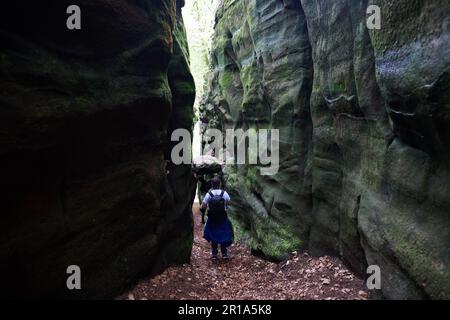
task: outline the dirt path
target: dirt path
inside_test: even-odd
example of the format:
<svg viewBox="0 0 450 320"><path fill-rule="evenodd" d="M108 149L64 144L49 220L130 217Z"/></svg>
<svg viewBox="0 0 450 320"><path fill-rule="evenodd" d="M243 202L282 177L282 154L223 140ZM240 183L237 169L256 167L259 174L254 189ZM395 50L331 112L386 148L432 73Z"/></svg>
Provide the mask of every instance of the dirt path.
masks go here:
<svg viewBox="0 0 450 320"><path fill-rule="evenodd" d="M323 299L327 300L350 299L367 299L367 293L363 281L352 274L339 260L329 257L312 257L305 253L298 254L293 253L291 259L277 264L266 261L251 255L248 247L242 243L237 243L231 246L229 251L232 258L227 261L221 260L213 262L210 258L210 246L202 237L202 227L197 204L194 208L195 234L191 262L181 266L171 267L156 277L144 280L118 299L166 299L189 300L222 299L230 300L241 299L245 300L262 299L272 300L279 299Z"/></svg>

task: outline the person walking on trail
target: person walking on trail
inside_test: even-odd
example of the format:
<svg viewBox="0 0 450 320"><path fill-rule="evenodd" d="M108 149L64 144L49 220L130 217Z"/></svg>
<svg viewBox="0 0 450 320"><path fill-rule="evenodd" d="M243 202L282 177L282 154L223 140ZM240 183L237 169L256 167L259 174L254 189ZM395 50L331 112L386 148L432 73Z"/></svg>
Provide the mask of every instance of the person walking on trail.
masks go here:
<svg viewBox="0 0 450 320"><path fill-rule="evenodd" d="M221 181L217 176L211 180L211 190L209 190L204 199L201 207L202 217L202 223L205 223L204 217L207 207L208 209L208 218L204 229L204 233L203 237L209 242L211 243L212 253L212 258L217 260L218 250L218 246L220 245L221 254L224 259L228 259L227 247L231 245L234 240L233 229L231 223L228 218L227 213L228 205L231 199L227 192L221 189Z"/></svg>

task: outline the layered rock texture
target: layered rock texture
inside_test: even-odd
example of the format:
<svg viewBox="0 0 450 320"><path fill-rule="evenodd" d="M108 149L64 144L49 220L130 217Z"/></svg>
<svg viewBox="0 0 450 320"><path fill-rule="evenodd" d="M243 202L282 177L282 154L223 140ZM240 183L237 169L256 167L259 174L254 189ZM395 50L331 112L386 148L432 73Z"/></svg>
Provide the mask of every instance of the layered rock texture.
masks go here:
<svg viewBox="0 0 450 320"><path fill-rule="evenodd" d="M208 128L217 128L223 131L232 128L280 129L280 170L275 176L261 176L259 165L227 166L224 176L233 201L230 214L243 235L247 237L254 250L270 258L281 259L297 249L308 249L315 254L330 254L339 256L357 273L364 275L368 265L378 265L381 269L381 295L390 299L421 298L450 298L450 99L449 95L450 41L450 4L446 1L376 0L282 0L225 0L217 13L212 56L213 70L209 78L209 89L201 106L201 117ZM367 9L373 3L381 8L381 30L370 30L366 27Z"/></svg>
<svg viewBox="0 0 450 320"><path fill-rule="evenodd" d="M192 129L192 106L195 94L193 80L189 71L187 45L180 13L182 1L168 0L119 1L81 0L75 3L81 7L81 30L67 30L66 25L66 9L73 2L43 0L25 4L19 1L2 4L0 24L0 172L2 191L1 211L0 272L2 276L2 294L10 297L107 298L116 296L142 276L158 272L169 264L185 262L189 259L192 241L192 226L191 209L195 188L190 166L175 166L168 162L170 134L174 128ZM68 265L78 265L81 269L81 290L68 290L66 285Z"/></svg>

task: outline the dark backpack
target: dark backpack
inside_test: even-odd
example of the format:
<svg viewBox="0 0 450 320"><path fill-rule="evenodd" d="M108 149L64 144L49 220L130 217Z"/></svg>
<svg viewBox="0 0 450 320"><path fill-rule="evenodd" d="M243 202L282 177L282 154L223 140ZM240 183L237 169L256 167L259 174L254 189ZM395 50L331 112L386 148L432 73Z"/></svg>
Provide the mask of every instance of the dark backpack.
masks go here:
<svg viewBox="0 0 450 320"><path fill-rule="evenodd" d="M209 220L210 218L211 222L222 222L226 217L225 204L225 200L223 197L224 193L223 189L219 195L214 195L211 190L207 193L210 195L210 199L208 203L208 218Z"/></svg>

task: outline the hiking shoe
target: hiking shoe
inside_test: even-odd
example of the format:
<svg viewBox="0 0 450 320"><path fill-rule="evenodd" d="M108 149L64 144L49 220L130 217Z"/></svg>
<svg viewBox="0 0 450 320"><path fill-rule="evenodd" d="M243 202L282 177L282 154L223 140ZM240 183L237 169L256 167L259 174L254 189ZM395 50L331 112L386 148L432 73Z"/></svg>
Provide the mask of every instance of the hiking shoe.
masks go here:
<svg viewBox="0 0 450 320"><path fill-rule="evenodd" d="M221 257L225 260L229 260L231 258L227 255L228 254L224 255Z"/></svg>
<svg viewBox="0 0 450 320"><path fill-rule="evenodd" d="M213 254L211 257L212 260L218 260L218 258L217 254Z"/></svg>

